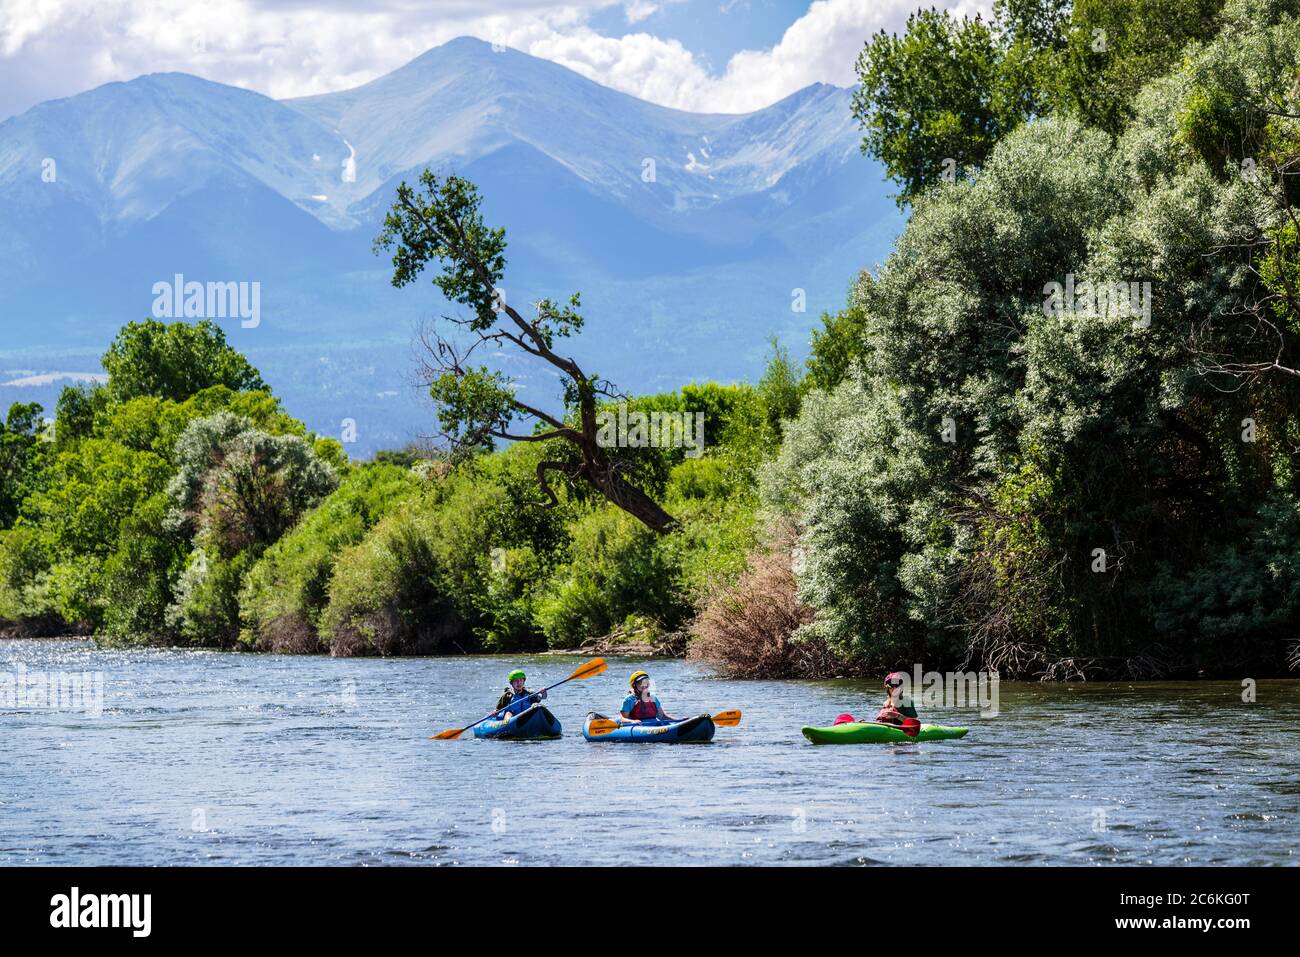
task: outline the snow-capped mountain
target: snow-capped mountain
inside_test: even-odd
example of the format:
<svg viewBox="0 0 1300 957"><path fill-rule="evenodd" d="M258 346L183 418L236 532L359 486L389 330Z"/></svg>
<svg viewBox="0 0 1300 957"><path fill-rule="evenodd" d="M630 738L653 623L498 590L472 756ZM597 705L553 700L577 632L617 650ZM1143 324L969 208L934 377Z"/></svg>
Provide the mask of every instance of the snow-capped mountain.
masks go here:
<svg viewBox="0 0 1300 957"><path fill-rule="evenodd" d="M427 53L398 70L352 91L288 101L288 105L334 131L360 155L354 182L337 187L332 205L341 210L388 185L391 178L423 164L462 166L511 144L527 144L564 168L589 187L668 223L673 213L702 208L775 188L790 171L827 153L838 163L856 151L858 138L848 110L846 91L826 86L813 86L759 113L746 115L692 114L657 106L596 84L559 65L504 48L497 52L477 39L461 38Z"/></svg>
<svg viewBox="0 0 1300 957"><path fill-rule="evenodd" d="M901 224L875 165L861 157L847 90L816 84L754 114L695 114L664 108L600 86L557 64L464 37L434 49L388 75L352 90L284 102L183 74L154 74L47 103L0 124L0 402L32 398L23 386L6 386L6 369L65 368L74 356L97 372L94 361L118 325L151 312L154 284L182 273L187 280L259 282L262 318L255 327L228 326L231 341L251 355L296 413L324 432L335 433L342 418L356 419L363 449L402 442L429 417L406 383L411 325L441 308L430 287L392 291L389 264L369 249L397 183L428 167L467 176L481 188L488 221L505 226L510 243L507 291L521 301L582 290L589 326L573 353L633 392L672 387L693 379L758 375L767 335L776 332L799 350L820 309L838 307L854 272L881 259ZM553 398L550 383L532 383L542 400Z"/></svg>

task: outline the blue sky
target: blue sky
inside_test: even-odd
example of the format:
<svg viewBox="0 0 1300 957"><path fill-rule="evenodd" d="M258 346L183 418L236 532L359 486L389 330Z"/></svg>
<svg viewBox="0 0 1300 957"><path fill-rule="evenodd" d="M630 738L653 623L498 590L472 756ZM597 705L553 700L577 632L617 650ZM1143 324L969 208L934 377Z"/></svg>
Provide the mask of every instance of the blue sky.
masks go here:
<svg viewBox="0 0 1300 957"><path fill-rule="evenodd" d="M713 70L723 69L733 54L746 49L767 49L778 43L788 27L808 11L810 0L706 0L702 2L669 3L661 6L642 20L634 22L629 18L627 5L617 5L597 13L590 21L592 28L606 35L618 35L632 29L644 30L666 39L677 39Z"/></svg>
<svg viewBox="0 0 1300 957"><path fill-rule="evenodd" d="M105 83L163 70L185 72L281 98L346 89L368 81L459 35L476 36L564 64L596 81L662 105L697 111L740 112L761 108L816 81L852 85L855 54L878 29L899 30L919 0L433 0L0 0L0 121L45 100L74 94ZM938 3L964 13L989 10L992 0Z"/></svg>

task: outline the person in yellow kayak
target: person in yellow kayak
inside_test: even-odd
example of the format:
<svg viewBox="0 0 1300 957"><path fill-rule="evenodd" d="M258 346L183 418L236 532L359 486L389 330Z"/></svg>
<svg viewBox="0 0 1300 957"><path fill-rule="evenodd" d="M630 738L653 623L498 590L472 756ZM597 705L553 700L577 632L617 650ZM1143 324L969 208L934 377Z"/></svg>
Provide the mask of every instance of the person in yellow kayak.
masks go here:
<svg viewBox="0 0 1300 957"><path fill-rule="evenodd" d="M496 711L503 712L502 719L520 713L530 707L535 703L546 698L547 694L544 689L534 697L535 693L526 687L526 676L524 671L516 669L508 674L508 684L496 705Z"/></svg>
<svg viewBox="0 0 1300 957"><path fill-rule="evenodd" d="M907 677L901 672L892 672L885 677L884 686L887 693L886 702L875 718L876 723L896 725L913 724L919 722L919 716L910 695L903 690Z"/></svg>
<svg viewBox="0 0 1300 957"><path fill-rule="evenodd" d="M651 693L650 677L645 671L636 671L629 678L630 693L625 699L621 708L621 724L634 724L669 722L681 720L667 715L657 697Z"/></svg>

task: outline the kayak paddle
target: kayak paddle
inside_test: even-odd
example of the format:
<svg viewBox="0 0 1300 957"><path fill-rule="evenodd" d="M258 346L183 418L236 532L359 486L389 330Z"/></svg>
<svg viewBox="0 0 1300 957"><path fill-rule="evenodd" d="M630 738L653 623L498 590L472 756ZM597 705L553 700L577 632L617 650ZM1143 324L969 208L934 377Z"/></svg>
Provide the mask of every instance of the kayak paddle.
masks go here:
<svg viewBox="0 0 1300 957"><path fill-rule="evenodd" d="M589 661L577 669L568 677L552 685L534 692L523 700L530 698L537 698L541 694L573 680L580 680L596 676L603 673L607 668L607 664L603 658L597 658ZM465 732L488 720L492 719L508 709L510 705L489 714L470 725L463 728L447 730L431 737L430 740L450 740L455 739ZM515 700L511 705L519 703Z"/></svg>
<svg viewBox="0 0 1300 957"><path fill-rule="evenodd" d="M874 723L896 728L900 730L909 737L914 738L918 736L921 724L917 718L905 717L899 724L895 724L877 719ZM850 717L852 716L842 715L836 719L835 724L841 724L840 718Z"/></svg>
<svg viewBox="0 0 1300 957"><path fill-rule="evenodd" d="M597 736L610 733L622 726L619 722L610 719L598 718L593 720L585 728L590 735ZM723 727L733 727L739 725L743 713L737 709L723 711L712 717L714 724Z"/></svg>

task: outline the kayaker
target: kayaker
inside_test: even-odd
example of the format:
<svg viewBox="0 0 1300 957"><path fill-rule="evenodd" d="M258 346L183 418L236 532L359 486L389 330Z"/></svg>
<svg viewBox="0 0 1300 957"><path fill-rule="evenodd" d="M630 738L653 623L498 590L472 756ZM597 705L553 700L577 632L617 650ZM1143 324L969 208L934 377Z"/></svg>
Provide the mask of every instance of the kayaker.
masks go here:
<svg viewBox="0 0 1300 957"><path fill-rule="evenodd" d="M681 720L673 718L665 713L657 697L650 692L650 676L645 671L636 671L629 678L630 693L625 699L621 708L622 724L638 724L650 721L672 721Z"/></svg>
<svg viewBox="0 0 1300 957"><path fill-rule="evenodd" d="M517 714L532 706L536 701L545 699L548 695L544 689L534 698L534 692L526 688L526 676L524 671L519 669L509 672L508 679L509 683L496 705L496 711L504 711L506 716Z"/></svg>
<svg viewBox="0 0 1300 957"><path fill-rule="evenodd" d="M885 704L875 718L876 723L902 725L905 719L920 719L910 696L902 691L907 676L900 672L892 672L885 677L884 686L887 692L887 698Z"/></svg>

